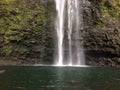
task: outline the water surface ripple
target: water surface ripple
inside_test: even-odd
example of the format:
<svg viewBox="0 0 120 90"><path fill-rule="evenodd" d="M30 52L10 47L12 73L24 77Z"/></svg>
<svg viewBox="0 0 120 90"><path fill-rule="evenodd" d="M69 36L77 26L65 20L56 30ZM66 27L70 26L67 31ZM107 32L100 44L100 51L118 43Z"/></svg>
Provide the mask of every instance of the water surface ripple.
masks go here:
<svg viewBox="0 0 120 90"><path fill-rule="evenodd" d="M0 71L2 71L0 74L0 90L120 90L120 69L118 68L111 68L93 67L65 67L39 66L8 66L4 67L0 67Z"/></svg>

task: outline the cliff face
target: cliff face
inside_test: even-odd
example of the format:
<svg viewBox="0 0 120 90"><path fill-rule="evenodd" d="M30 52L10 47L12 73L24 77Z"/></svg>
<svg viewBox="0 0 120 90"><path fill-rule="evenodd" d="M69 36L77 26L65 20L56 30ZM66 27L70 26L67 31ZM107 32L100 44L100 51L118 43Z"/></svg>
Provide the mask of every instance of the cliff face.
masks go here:
<svg viewBox="0 0 120 90"><path fill-rule="evenodd" d="M85 7L89 8L88 13L87 10L84 10L86 16L83 16L88 18L85 22L86 26L89 25L88 27L84 28L84 36L83 34L84 39L84 43L86 55L87 64L93 65L108 66L119 66L120 64L120 1L118 0L90 0L86 3L90 3L88 4L90 5Z"/></svg>
<svg viewBox="0 0 120 90"><path fill-rule="evenodd" d="M2 57L14 60L22 60L22 63L28 62L29 63L33 63L40 62L41 64L42 60L47 61L51 60L51 57L53 57L53 52L54 48L53 41L53 37L54 27L54 23L52 18L54 17L53 13L55 12L54 4L52 0L46 0L48 1L42 0L0 0L0 55L1 59ZM30 57L30 61L29 59ZM32 60L33 59L35 60Z"/></svg>
<svg viewBox="0 0 120 90"><path fill-rule="evenodd" d="M49 62L49 63L53 61L54 48L54 26L55 12L55 7L54 0L0 0L0 58L10 59L18 61L20 60L22 64L23 63L41 63L45 62L45 63ZM83 30L81 30L82 35L83 39L83 43L86 59L86 63L90 65L105 66L120 66L120 1L118 0L83 0L83 5L82 3L83 11Z"/></svg>

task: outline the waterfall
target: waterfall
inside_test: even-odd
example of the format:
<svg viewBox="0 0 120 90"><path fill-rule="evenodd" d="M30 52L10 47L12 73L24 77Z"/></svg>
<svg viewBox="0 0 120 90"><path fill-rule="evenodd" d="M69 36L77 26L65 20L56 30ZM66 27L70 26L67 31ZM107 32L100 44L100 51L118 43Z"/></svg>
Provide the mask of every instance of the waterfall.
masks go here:
<svg viewBox="0 0 120 90"><path fill-rule="evenodd" d="M65 4L65 0L55 0L56 2L56 9L58 14L57 17L56 25L57 29L56 27L57 32L58 44L57 43L58 48L57 46L58 50L57 49L58 52L58 59L57 57L58 61L58 65L63 65L63 45L64 31L64 16Z"/></svg>
<svg viewBox="0 0 120 90"><path fill-rule="evenodd" d="M84 54L82 49L83 49L81 45L80 39L81 35L80 37L80 32L82 24L82 16L80 4L82 2L79 0L55 0L56 6L57 15L56 22L57 41L57 54L56 56L58 57L54 60L56 61L56 59L57 59L57 65L84 65L85 61L84 63ZM65 36L66 34L67 38ZM67 22L67 27L66 25Z"/></svg>

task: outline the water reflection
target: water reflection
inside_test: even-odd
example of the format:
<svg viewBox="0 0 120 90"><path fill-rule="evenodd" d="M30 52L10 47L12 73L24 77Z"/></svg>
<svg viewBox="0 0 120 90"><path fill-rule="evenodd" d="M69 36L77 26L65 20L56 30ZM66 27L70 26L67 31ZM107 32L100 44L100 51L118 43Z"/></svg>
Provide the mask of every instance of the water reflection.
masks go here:
<svg viewBox="0 0 120 90"><path fill-rule="evenodd" d="M27 66L29 67L0 67L0 70L4 70L6 71L2 74L0 74L0 90L120 90L120 69L105 68L87 67L66 67L52 67L48 66L44 67L45 66L39 67L41 66L33 67Z"/></svg>

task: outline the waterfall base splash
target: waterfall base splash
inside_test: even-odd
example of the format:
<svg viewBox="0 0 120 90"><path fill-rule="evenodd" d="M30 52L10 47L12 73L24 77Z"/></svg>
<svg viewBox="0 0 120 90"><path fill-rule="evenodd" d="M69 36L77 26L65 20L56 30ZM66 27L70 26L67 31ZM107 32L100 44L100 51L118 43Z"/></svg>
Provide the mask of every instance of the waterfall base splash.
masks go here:
<svg viewBox="0 0 120 90"><path fill-rule="evenodd" d="M84 65L51 65L39 64L36 64L32 65L32 66L45 66L58 67L90 67L92 66ZM31 66L31 65L24 65L27 66Z"/></svg>

